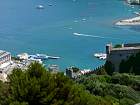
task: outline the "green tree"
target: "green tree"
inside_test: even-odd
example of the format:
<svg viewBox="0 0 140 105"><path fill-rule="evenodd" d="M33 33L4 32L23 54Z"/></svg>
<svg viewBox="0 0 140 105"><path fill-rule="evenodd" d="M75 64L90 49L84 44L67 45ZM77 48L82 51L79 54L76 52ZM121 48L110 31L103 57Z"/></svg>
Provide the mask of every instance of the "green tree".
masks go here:
<svg viewBox="0 0 140 105"><path fill-rule="evenodd" d="M9 77L9 95L7 98L7 105L111 105L111 102L107 102L105 99L98 96L91 95L88 91L86 91L82 85L79 85L74 82L65 76L64 75L63 73L52 74L47 71L43 66L35 62L29 66L27 70L17 69L15 69ZM6 104L1 104L4 105Z"/></svg>

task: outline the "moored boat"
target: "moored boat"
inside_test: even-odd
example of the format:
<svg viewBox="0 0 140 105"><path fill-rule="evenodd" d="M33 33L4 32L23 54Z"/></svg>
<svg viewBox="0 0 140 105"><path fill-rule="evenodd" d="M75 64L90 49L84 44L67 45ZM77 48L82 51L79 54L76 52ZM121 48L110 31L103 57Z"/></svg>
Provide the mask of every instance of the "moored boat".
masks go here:
<svg viewBox="0 0 140 105"><path fill-rule="evenodd" d="M105 60L107 56L107 54L103 53L95 53L94 55L95 57L100 59Z"/></svg>
<svg viewBox="0 0 140 105"><path fill-rule="evenodd" d="M37 5L36 8L39 9L44 9L44 6L42 5Z"/></svg>

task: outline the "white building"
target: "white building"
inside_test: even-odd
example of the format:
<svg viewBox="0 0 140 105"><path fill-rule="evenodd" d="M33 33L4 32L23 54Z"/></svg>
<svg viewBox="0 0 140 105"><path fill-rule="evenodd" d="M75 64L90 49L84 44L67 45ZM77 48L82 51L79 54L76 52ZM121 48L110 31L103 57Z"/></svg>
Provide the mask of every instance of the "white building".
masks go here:
<svg viewBox="0 0 140 105"><path fill-rule="evenodd" d="M53 73L58 73L59 71L60 70L58 65L49 65L48 68L49 71Z"/></svg>
<svg viewBox="0 0 140 105"><path fill-rule="evenodd" d="M28 60L29 56L27 53L23 53L16 56L18 57L18 58L22 60Z"/></svg>
<svg viewBox="0 0 140 105"><path fill-rule="evenodd" d="M11 63L11 53L9 52L5 52L7 51L0 50L0 68L3 68L7 66Z"/></svg>
<svg viewBox="0 0 140 105"><path fill-rule="evenodd" d="M7 74L2 72L1 70L0 73L0 81L6 82L7 80Z"/></svg>

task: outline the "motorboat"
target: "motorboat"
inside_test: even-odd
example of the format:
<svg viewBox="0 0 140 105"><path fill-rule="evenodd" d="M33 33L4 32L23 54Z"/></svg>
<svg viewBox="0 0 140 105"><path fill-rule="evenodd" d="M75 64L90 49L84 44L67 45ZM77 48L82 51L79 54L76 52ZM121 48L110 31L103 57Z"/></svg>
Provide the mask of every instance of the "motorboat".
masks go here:
<svg viewBox="0 0 140 105"><path fill-rule="evenodd" d="M60 59L60 57L52 56L48 56L48 59Z"/></svg>
<svg viewBox="0 0 140 105"><path fill-rule="evenodd" d="M48 6L53 6L53 4L48 4Z"/></svg>
<svg viewBox="0 0 140 105"><path fill-rule="evenodd" d="M97 58L104 60L107 58L107 54L103 53L96 53L93 55Z"/></svg>
<svg viewBox="0 0 140 105"><path fill-rule="evenodd" d="M138 12L134 12L134 14L139 15L140 15L140 13Z"/></svg>
<svg viewBox="0 0 140 105"><path fill-rule="evenodd" d="M28 60L33 61L35 61L41 64L42 64L42 60L40 59L31 58Z"/></svg>
<svg viewBox="0 0 140 105"><path fill-rule="evenodd" d="M39 59L40 59L44 60L49 58L47 55L43 54L36 54L36 58Z"/></svg>
<svg viewBox="0 0 140 105"><path fill-rule="evenodd" d="M44 9L44 6L42 5L37 5L36 8L39 9Z"/></svg>
<svg viewBox="0 0 140 105"><path fill-rule="evenodd" d="M52 59L59 59L61 57L53 56L49 56L45 54L37 54L35 55L30 55L30 58L39 59L43 60Z"/></svg>

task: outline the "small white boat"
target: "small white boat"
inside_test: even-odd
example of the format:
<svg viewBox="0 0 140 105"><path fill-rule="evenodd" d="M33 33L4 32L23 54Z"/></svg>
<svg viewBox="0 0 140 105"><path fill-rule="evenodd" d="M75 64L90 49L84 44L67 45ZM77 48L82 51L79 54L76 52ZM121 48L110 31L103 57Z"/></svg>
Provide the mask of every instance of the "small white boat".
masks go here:
<svg viewBox="0 0 140 105"><path fill-rule="evenodd" d="M97 58L105 60L107 56L107 54L103 53L96 53L93 55Z"/></svg>
<svg viewBox="0 0 140 105"><path fill-rule="evenodd" d="M36 54L36 58L41 59L43 59L44 60L49 58L50 57L44 54Z"/></svg>
<svg viewBox="0 0 140 105"><path fill-rule="evenodd" d="M44 59L44 60L47 59L59 59L61 57L54 56L50 56L43 54L36 54L37 58Z"/></svg>
<svg viewBox="0 0 140 105"><path fill-rule="evenodd" d="M106 56L103 56L99 57L99 59L105 60L106 58Z"/></svg>
<svg viewBox="0 0 140 105"><path fill-rule="evenodd" d="M86 21L86 19L82 19L82 21Z"/></svg>
<svg viewBox="0 0 140 105"><path fill-rule="evenodd" d="M79 36L77 35L82 35L79 33L73 33L73 34Z"/></svg>
<svg viewBox="0 0 140 105"><path fill-rule="evenodd" d="M140 13L138 12L134 12L134 14L139 15L140 15Z"/></svg>
<svg viewBox="0 0 140 105"><path fill-rule="evenodd" d="M29 60L31 61L35 61L41 64L43 63L41 59L30 58Z"/></svg>
<svg viewBox="0 0 140 105"><path fill-rule="evenodd" d="M60 59L60 57L52 56L48 56L48 59Z"/></svg>
<svg viewBox="0 0 140 105"><path fill-rule="evenodd" d="M36 8L39 9L44 9L44 6L42 5L37 5Z"/></svg>
<svg viewBox="0 0 140 105"><path fill-rule="evenodd" d="M53 4L48 4L48 6L53 6Z"/></svg>

